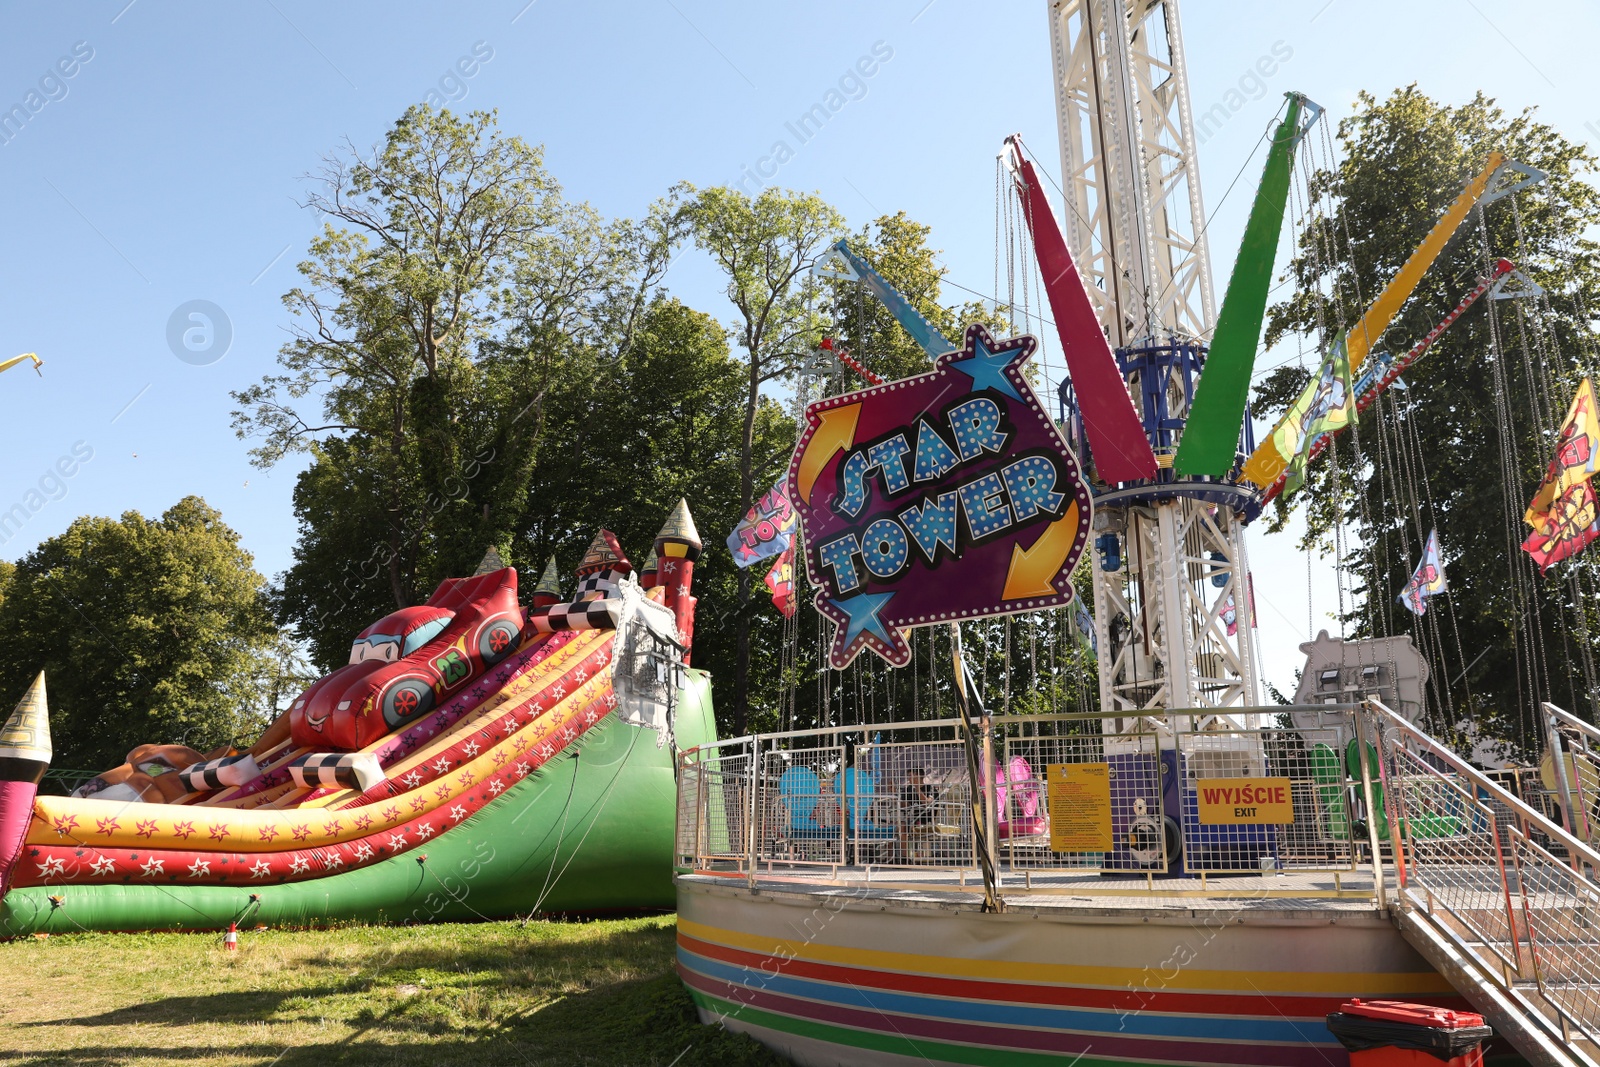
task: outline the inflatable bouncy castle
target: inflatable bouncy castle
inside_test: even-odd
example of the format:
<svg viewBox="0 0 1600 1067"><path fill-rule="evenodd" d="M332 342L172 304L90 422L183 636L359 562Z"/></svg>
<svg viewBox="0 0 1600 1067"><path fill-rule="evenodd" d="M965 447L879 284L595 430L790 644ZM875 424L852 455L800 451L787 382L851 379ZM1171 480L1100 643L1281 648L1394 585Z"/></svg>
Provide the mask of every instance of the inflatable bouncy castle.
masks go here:
<svg viewBox="0 0 1600 1067"><path fill-rule="evenodd" d="M613 533L600 530L578 568L576 591L564 599L553 559L525 605L519 602L517 573L491 551L475 576L443 581L426 603L393 612L354 636L349 663L315 682L248 748L199 752L180 745L150 743L64 797L37 793L51 757L45 677L41 673L0 732L0 936L85 929L222 928L232 923L311 924L339 920L406 922L672 907L671 867L675 753L714 737L709 680L689 665L694 615L692 572L702 544L682 501L653 545L652 566L637 576Z"/></svg>

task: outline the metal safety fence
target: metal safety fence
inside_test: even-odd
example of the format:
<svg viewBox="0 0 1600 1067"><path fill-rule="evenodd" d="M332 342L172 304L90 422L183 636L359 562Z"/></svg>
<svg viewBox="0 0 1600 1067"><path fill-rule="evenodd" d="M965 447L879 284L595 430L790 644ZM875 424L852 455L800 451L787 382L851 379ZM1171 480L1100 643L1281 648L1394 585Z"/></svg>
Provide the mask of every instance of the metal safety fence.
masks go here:
<svg viewBox="0 0 1600 1067"><path fill-rule="evenodd" d="M1520 1005L1530 1025L1542 1025L1563 1045L1600 1040L1600 856L1589 843L1585 814L1596 790L1589 753L1600 751L1600 731L1552 706L1544 706L1559 820L1548 818L1535 797L1517 796L1518 781L1484 772L1382 704L1372 700L1369 758L1377 765L1380 792L1368 834L1394 855L1398 888L1395 903L1402 925L1421 924L1424 935L1444 939L1462 956L1477 963L1472 978L1490 985L1493 993Z"/></svg>
<svg viewBox="0 0 1600 1067"><path fill-rule="evenodd" d="M1000 716L981 730L978 781L974 783L959 719L756 735L703 746L682 753L679 780L678 868L733 871L749 875L857 868L951 873L955 885L970 884L986 841L1000 876L1099 875L1148 877L1350 870L1358 860L1363 796L1353 749L1355 705L1251 709L1226 718L1212 712L1170 713L1162 720L1113 720L1081 715Z"/></svg>

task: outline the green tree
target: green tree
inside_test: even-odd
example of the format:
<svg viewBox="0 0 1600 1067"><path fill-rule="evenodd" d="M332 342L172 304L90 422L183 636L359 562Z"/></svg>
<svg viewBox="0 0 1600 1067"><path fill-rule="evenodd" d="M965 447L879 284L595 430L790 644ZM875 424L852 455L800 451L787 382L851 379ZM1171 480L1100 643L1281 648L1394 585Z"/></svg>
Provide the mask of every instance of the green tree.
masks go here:
<svg viewBox="0 0 1600 1067"><path fill-rule="evenodd" d="M744 422L739 448L739 514L743 514L782 470L781 453L763 466L757 431L769 384L792 375L799 362L820 343L822 322L816 309L820 286L809 272L812 264L845 227L842 215L817 195L768 189L753 199L735 189L716 187L697 192L684 211L696 244L710 254L726 278L725 294L736 312L732 333L745 363ZM750 717L753 624L761 606L754 594L754 568L739 570L735 577L736 599L733 617L735 637L731 720L735 733L742 733Z"/></svg>
<svg viewBox="0 0 1600 1067"><path fill-rule="evenodd" d="M544 435L547 405L626 338L669 262L682 225L673 203L658 204L643 221L603 223L587 205L568 203L543 165L542 151L500 131L493 114L477 112L463 118L419 105L406 111L369 162L350 147L327 157L306 204L331 219L299 268L305 282L283 297L297 324L278 360L284 371L236 394L235 427L241 436L258 438L255 461L269 467L295 452L309 453L314 461L297 482L296 509L303 535L277 607L326 664L353 624L425 597L440 578L470 572L488 545L506 548L525 524L526 491Z"/></svg>
<svg viewBox="0 0 1600 1067"><path fill-rule="evenodd" d="M1449 730L1463 719L1518 748L1538 744L1530 717L1541 698L1590 707L1596 690L1593 666L1595 565L1589 558L1562 564L1541 579L1517 546L1527 531L1520 516L1550 454L1552 434L1580 377L1595 369L1589 313L1600 297L1600 262L1595 244L1582 236L1597 207L1597 195L1584 179L1595 160L1527 111L1509 117L1482 95L1459 107L1439 104L1412 85L1380 101L1365 93L1339 128L1343 162L1311 178L1313 196L1335 193L1337 209L1308 228L1291 268L1297 294L1270 309L1267 344L1291 332L1327 335L1354 322L1494 149L1548 173L1547 185L1500 200L1464 224L1376 348L1400 354L1441 320L1496 256L1509 256L1547 291L1542 300L1480 301L1403 377L1409 389L1390 391L1313 471L1311 483L1290 503L1305 506L1312 537L1327 545L1339 523L1355 533L1349 567L1363 600L1347 620L1362 634L1410 632L1433 666L1430 699L1435 728ZM1419 620L1394 604L1433 525L1439 530L1451 592ZM1257 411L1280 412L1307 378L1301 368L1285 367L1268 374L1257 390Z"/></svg>
<svg viewBox="0 0 1600 1067"><path fill-rule="evenodd" d="M130 749L147 742L179 742L204 751L226 742L251 740L276 714L275 684L283 675L282 647L266 606L265 583L233 530L199 497L181 499L155 521L129 510L119 519L84 516L19 560L6 586L0 617L7 639L0 647L0 699L14 704L40 669L47 673L56 766L94 770L121 763Z"/></svg>

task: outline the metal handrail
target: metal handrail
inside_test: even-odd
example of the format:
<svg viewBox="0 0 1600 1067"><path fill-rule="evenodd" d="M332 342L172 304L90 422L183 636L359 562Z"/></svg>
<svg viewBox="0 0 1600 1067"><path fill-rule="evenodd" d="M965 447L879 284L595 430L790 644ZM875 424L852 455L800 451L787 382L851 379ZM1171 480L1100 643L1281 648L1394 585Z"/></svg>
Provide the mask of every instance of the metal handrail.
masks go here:
<svg viewBox="0 0 1600 1067"><path fill-rule="evenodd" d="M1451 771L1467 779L1536 827L1553 841L1560 843L1572 855L1600 870L1600 853L1507 790L1493 779L1475 768L1451 749L1438 742L1375 698L1370 698L1366 703L1369 709L1379 714L1380 718L1422 744L1451 766Z"/></svg>

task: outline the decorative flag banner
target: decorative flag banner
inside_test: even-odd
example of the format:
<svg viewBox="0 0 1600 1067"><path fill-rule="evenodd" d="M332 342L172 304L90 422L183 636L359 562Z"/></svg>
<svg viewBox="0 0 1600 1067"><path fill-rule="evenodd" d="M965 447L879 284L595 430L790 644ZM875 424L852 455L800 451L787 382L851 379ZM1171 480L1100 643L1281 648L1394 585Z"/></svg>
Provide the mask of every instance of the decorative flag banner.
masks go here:
<svg viewBox="0 0 1600 1067"><path fill-rule="evenodd" d="M1351 380L1351 370L1344 335L1340 334L1335 340L1317 376L1312 379L1290 410L1277 432L1282 433L1292 428L1298 435L1291 454L1286 448L1285 453L1293 455L1285 485L1285 497L1295 492L1305 483L1307 466L1314 443L1321 436L1338 432L1348 426L1354 413L1354 393Z"/></svg>
<svg viewBox="0 0 1600 1067"><path fill-rule="evenodd" d="M792 540L795 518L784 479L780 479L774 486L759 498L728 537L726 542L737 566L745 569L757 562L780 554L789 548Z"/></svg>
<svg viewBox="0 0 1600 1067"><path fill-rule="evenodd" d="M1088 540L1091 497L1076 459L1023 373L1038 344L1030 335L996 342L981 324L968 328L962 349L938 356L934 371L811 404L791 462L787 488L805 534L804 559L818 610L836 624L828 663L841 670L865 647L897 667L910 663L909 627L1063 606L1074 599L1070 575Z"/></svg>
<svg viewBox="0 0 1600 1067"><path fill-rule="evenodd" d="M1577 554L1600 536L1600 517L1597 513L1597 497L1591 481L1583 481L1574 485L1558 498L1550 509L1540 516L1541 521L1521 546L1539 566L1542 575L1555 563Z"/></svg>
<svg viewBox="0 0 1600 1067"><path fill-rule="evenodd" d="M1447 587L1440 555L1436 530L1430 532L1425 545L1422 559L1403 591L1397 598L1397 602L1419 616L1425 614L1427 599L1446 591Z"/></svg>
<svg viewBox="0 0 1600 1067"><path fill-rule="evenodd" d="M769 590L774 604L785 618L792 618L795 614L793 571L794 548L792 544L778 556L764 580Z"/></svg>
<svg viewBox="0 0 1600 1067"><path fill-rule="evenodd" d="M1585 378L1575 395L1557 439L1555 451L1542 482L1525 512L1525 521L1537 530L1548 524L1546 520L1559 499L1567 496L1574 486L1588 481L1595 471L1597 456L1600 451L1600 420L1597 420L1594 391L1590 380ZM1581 506L1581 500L1570 501L1568 510Z"/></svg>

